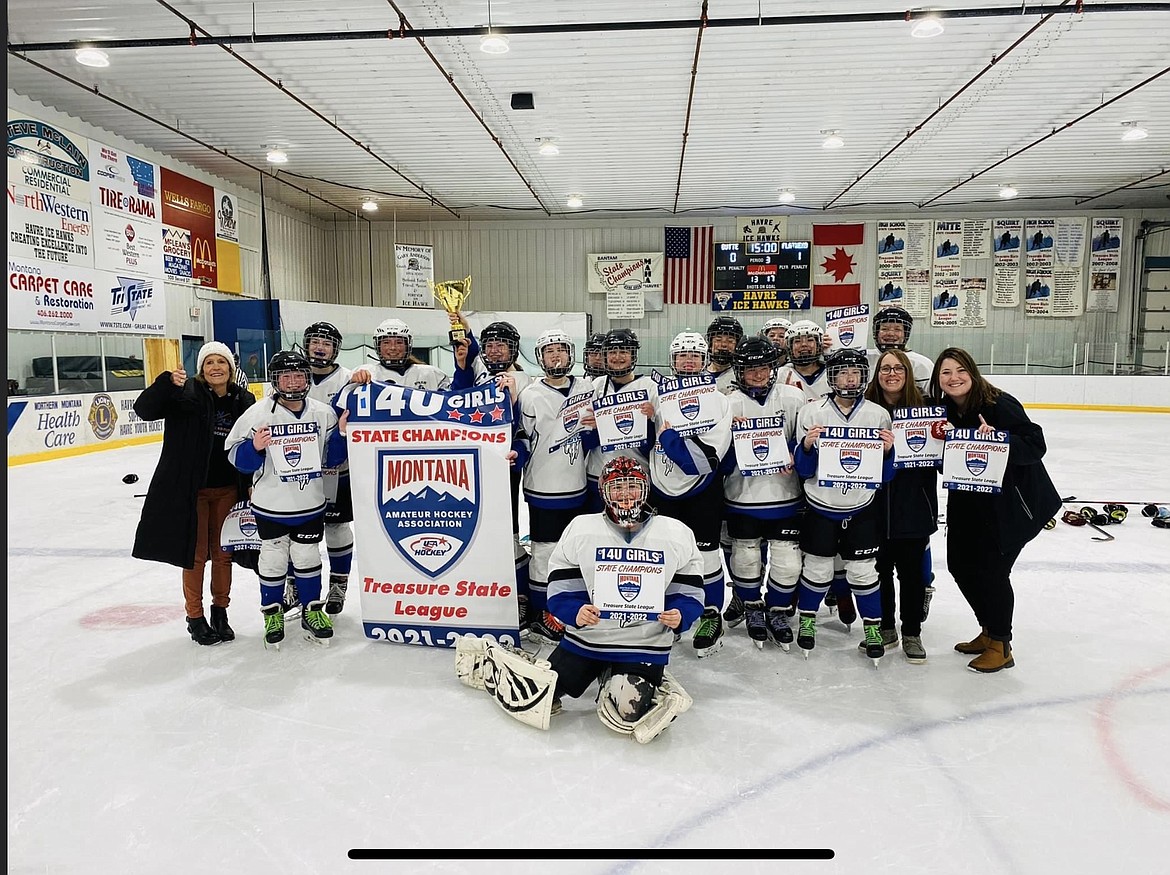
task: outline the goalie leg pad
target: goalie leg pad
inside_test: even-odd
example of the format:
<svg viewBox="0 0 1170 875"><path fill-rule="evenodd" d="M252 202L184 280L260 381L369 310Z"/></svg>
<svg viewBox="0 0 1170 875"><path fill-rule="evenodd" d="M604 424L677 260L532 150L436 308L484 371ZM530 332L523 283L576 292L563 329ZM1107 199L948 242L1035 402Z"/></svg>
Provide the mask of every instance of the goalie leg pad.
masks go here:
<svg viewBox="0 0 1170 875"><path fill-rule="evenodd" d="M539 659L531 654L489 641L462 636L456 643L456 672L462 682L471 687L485 690L508 715L521 722L539 729L548 730L558 673L551 669L547 660Z"/></svg>

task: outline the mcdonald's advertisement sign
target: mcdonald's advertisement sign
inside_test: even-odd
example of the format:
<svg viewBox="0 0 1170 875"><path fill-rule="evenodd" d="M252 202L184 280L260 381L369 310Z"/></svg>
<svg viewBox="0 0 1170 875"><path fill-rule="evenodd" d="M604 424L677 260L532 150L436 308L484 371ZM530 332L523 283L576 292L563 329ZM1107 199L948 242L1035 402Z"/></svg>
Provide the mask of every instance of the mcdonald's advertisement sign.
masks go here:
<svg viewBox="0 0 1170 875"><path fill-rule="evenodd" d="M218 289L216 243L216 220L215 193L212 187L163 167L161 171L162 195L162 220L166 225L190 231L192 283Z"/></svg>

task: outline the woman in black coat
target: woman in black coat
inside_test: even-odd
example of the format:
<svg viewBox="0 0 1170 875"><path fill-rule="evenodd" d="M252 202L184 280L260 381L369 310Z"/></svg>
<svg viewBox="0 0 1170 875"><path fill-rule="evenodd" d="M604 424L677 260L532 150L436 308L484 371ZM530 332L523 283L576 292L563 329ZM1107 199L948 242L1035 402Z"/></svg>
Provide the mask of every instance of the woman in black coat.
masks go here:
<svg viewBox="0 0 1170 875"><path fill-rule="evenodd" d="M1018 400L985 381L968 351L949 347L939 355L931 378L929 394L942 399L950 422L956 427L974 429L981 432L1004 431L1010 434L1008 464L1000 493L990 494L952 490L947 503L948 568L982 626L980 634L970 641L955 645L956 652L976 655L968 667L977 672L993 672L1015 666L1010 642L1015 599L1009 576L1019 553L1057 512L1062 502L1042 463L1047 448L1041 427L1030 420Z"/></svg>
<svg viewBox="0 0 1170 875"><path fill-rule="evenodd" d="M894 575L897 571L903 653L909 662L916 664L926 663L927 655L921 640L926 588L926 555L930 537L938 528L937 469L932 466L899 468L892 480L884 484L875 501L879 514L882 542L877 561L882 610L881 631L884 646L888 649L898 646L898 635L895 629L896 605ZM922 407L926 403L913 378L913 366L903 350L889 349L879 355L865 397L892 412L895 408Z"/></svg>
<svg viewBox="0 0 1170 875"><path fill-rule="evenodd" d="M233 504L246 497L250 478L240 474L228 460L223 443L237 418L256 401L250 391L237 385L233 378L234 356L225 344L210 341L199 351L197 376L189 381L184 369L163 373L137 398L133 409L143 421L164 420L163 444L160 459L149 487L135 539L133 557L182 567L188 632L196 643L208 645L235 638L227 619L232 573L231 554L220 550L220 529ZM211 581L212 599L210 626L203 615L203 570L208 560L212 563Z"/></svg>

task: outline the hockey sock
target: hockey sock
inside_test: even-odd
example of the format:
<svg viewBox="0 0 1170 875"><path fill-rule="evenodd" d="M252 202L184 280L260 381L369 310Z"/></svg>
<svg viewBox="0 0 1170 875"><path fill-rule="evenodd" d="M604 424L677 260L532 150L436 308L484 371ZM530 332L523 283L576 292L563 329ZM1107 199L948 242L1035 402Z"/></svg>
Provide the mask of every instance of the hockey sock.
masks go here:
<svg viewBox="0 0 1170 875"><path fill-rule="evenodd" d="M927 586L932 586L935 578L933 571L932 555L930 545L928 544L923 556L922 563L923 579Z"/></svg>
<svg viewBox="0 0 1170 875"><path fill-rule="evenodd" d="M351 571L353 555L353 544L352 542L347 545L335 548L330 546L328 550L329 569L331 574L343 575L348 576Z"/></svg>
<svg viewBox="0 0 1170 875"><path fill-rule="evenodd" d="M748 581L734 581L733 586L735 594L744 602L760 600L762 579L754 582Z"/></svg>
<svg viewBox="0 0 1170 875"><path fill-rule="evenodd" d="M320 600L322 586L321 567L319 564L313 568L294 570L298 598L302 605L307 605L311 602Z"/></svg>
<svg viewBox="0 0 1170 875"><path fill-rule="evenodd" d="M783 588L777 588L771 583L765 588L765 596L766 606L770 608L779 608L788 609L792 604L792 598L796 589L795 585Z"/></svg>
<svg viewBox="0 0 1170 875"><path fill-rule="evenodd" d="M704 606L718 609L722 609L724 598L724 591L727 587L721 574L716 581L708 582L704 582Z"/></svg>
<svg viewBox="0 0 1170 875"><path fill-rule="evenodd" d="M869 618L882 618L881 608L880 589L873 592L865 595L854 593L855 600L858 614L862 617Z"/></svg>
<svg viewBox="0 0 1170 875"><path fill-rule="evenodd" d="M516 562L515 569L516 589L518 595L530 598L530 584L529 571L530 557L526 555Z"/></svg>
<svg viewBox="0 0 1170 875"><path fill-rule="evenodd" d="M802 613L806 612L815 614L819 609L830 586L831 582L816 583L801 577L799 584L799 593L798 608Z"/></svg>
<svg viewBox="0 0 1170 875"><path fill-rule="evenodd" d="M261 605L277 604L281 604L283 600L285 584L285 579L281 578L273 581L260 577Z"/></svg>

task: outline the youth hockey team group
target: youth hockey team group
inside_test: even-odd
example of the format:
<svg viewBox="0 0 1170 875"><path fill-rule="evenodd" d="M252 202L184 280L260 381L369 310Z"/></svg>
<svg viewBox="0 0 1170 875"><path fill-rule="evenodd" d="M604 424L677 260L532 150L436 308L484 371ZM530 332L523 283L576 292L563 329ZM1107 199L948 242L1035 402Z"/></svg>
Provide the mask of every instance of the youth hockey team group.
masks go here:
<svg viewBox="0 0 1170 875"><path fill-rule="evenodd" d="M1011 567L1022 548L1055 512L1060 500L1040 461L1046 449L1043 434L1015 399L987 383L967 351L948 347L935 362L907 348L914 319L900 307L887 307L873 317L874 350L836 349L814 321L773 319L752 335L732 316L716 316L704 334L684 330L669 345L674 377L709 375L720 414L706 431L680 433L659 405L659 375L636 374L640 341L627 327L589 337L583 352L584 377L576 376L573 339L557 328L543 332L534 347L541 378L518 368L520 333L508 322L494 322L455 348L454 377L413 358L411 329L399 319L384 320L373 335L377 363L351 371L336 362L343 338L331 323L317 322L304 332L303 352L279 352L268 365L272 397L243 410L222 440L230 464L252 476L251 504L262 543L258 564L266 644L280 644L286 615L299 605L305 637L325 641L333 634L331 616L343 609L353 551L352 514L344 435L347 416L337 404L342 389L371 380L434 391L456 391L493 380L508 391L514 403L512 514L522 637L555 645L548 659L474 639L460 639L456 663L461 681L491 693L513 715L546 729L563 696L578 697L598 682L598 716L606 726L643 742L653 739L692 701L666 669L672 649L688 631L697 658L718 653L728 629L742 625L758 648L771 641L787 652L794 641L806 658L816 645L818 609L826 602L847 628L861 616L861 652L876 663L900 641L894 614L900 612L902 653L911 664L927 661L921 631L933 592L929 540L937 528L937 471L933 468L894 469L891 410L933 404L945 406L949 426L1010 433L1009 466L999 493L951 492L948 504L948 569L982 626L979 635L954 647L977 673L1013 667ZM664 611L641 621L603 619L593 597L600 546L651 550L663 562ZM885 451L880 490L818 485L818 438L831 426L877 429ZM766 417L781 423L793 464L778 473L747 477L739 468L732 442L733 425ZM601 446L593 410L607 396L644 390L647 438L635 449L607 450ZM276 439L319 454L322 476L307 480L266 450ZM528 548L519 539L518 497L528 505ZM319 543L325 538L331 571L324 599Z"/></svg>

